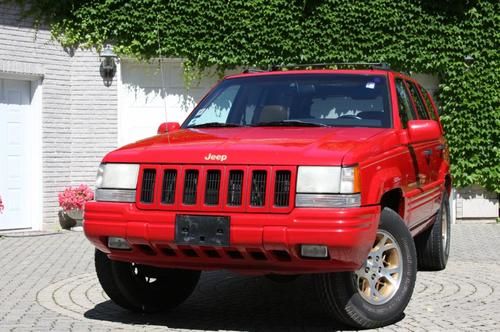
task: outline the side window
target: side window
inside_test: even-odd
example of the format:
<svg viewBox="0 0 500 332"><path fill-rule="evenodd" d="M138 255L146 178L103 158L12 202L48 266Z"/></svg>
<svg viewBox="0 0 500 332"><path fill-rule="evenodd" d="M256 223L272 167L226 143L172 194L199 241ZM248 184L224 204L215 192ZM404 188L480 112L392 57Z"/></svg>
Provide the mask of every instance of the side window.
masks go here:
<svg viewBox="0 0 500 332"><path fill-rule="evenodd" d="M412 97L415 103L418 112L419 118L419 119L423 120L427 120L429 119L429 115L427 112L421 97L414 83L410 82L407 81L408 86Z"/></svg>
<svg viewBox="0 0 500 332"><path fill-rule="evenodd" d="M421 91L423 96L424 96L424 100L427 106L427 108L431 117L431 119L436 120L437 120L435 111L429 95L428 91L421 87Z"/></svg>
<svg viewBox="0 0 500 332"><path fill-rule="evenodd" d="M398 102L399 114L403 128L407 128L407 122L416 118L414 109L404 83L401 79L396 79L395 83L396 85L397 94Z"/></svg>

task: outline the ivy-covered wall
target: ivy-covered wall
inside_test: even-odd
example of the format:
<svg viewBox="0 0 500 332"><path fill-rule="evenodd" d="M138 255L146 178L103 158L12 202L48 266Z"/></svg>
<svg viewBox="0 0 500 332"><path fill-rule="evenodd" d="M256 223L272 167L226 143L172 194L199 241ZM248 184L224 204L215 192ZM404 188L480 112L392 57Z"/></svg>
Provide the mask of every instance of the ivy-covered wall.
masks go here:
<svg viewBox="0 0 500 332"><path fill-rule="evenodd" d="M34 2L29 13L50 24L54 36L67 46L100 47L105 43L111 42L119 54L141 58L158 57L160 44L161 55L186 58L190 68L204 69L216 65L220 70L237 66L266 66L273 64L333 62L387 62L397 70L438 74L441 82L438 98L442 107L442 120L446 129L452 157L452 169L455 185L464 186L475 183L500 193L500 1L493 0L234 0L71 0L60 2L49 0L39 0Z"/></svg>

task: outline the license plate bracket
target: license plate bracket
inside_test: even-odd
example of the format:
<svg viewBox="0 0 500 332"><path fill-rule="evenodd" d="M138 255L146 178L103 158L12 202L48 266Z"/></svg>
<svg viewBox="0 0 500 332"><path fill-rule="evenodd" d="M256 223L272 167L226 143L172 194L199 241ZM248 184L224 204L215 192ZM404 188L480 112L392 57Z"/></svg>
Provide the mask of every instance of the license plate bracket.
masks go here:
<svg viewBox="0 0 500 332"><path fill-rule="evenodd" d="M175 226L175 240L176 244L187 245L195 245L216 246L227 247L230 243L230 218L227 216L216 216L194 215L176 215Z"/></svg>

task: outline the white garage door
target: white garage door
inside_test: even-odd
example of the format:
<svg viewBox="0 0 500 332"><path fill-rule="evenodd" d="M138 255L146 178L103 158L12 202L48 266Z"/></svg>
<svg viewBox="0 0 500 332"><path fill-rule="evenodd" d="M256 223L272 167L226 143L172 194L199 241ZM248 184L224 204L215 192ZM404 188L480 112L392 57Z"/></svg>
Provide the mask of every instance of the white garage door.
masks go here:
<svg viewBox="0 0 500 332"><path fill-rule="evenodd" d="M183 122L194 106L217 80L217 77L203 77L200 82L196 82L188 91L185 87L181 60L169 60L163 61L163 82L158 62L150 63L139 63L125 60L121 62L121 82L119 86L119 146L156 134L159 125L167 119L170 122Z"/></svg>
<svg viewBox="0 0 500 332"><path fill-rule="evenodd" d="M0 216L0 230L13 229L31 228L31 217L32 203L30 199L29 188L31 156L30 145L31 141L30 124L33 114L31 114L31 81L0 79L0 195L6 208Z"/></svg>

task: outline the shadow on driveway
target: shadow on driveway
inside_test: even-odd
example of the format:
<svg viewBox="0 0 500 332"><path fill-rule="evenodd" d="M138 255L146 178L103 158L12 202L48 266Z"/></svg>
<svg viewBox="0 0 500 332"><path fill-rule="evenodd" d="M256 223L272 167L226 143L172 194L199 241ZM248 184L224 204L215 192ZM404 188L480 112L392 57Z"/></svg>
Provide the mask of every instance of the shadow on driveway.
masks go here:
<svg viewBox="0 0 500 332"><path fill-rule="evenodd" d="M263 277L238 276L225 272L205 272L202 276L198 287L191 297L182 305L169 313L157 314L142 314L132 313L119 307L110 301L100 303L85 313L85 317L89 319L139 325L170 327L174 329L213 330L274 331L279 330L329 331L347 328L327 317L321 310L311 278L307 276L300 277L293 281L285 283L278 283Z"/></svg>

